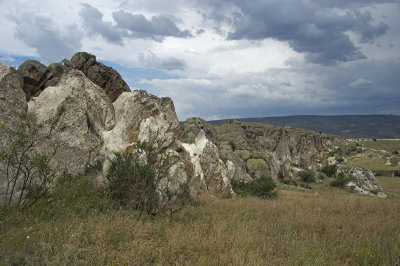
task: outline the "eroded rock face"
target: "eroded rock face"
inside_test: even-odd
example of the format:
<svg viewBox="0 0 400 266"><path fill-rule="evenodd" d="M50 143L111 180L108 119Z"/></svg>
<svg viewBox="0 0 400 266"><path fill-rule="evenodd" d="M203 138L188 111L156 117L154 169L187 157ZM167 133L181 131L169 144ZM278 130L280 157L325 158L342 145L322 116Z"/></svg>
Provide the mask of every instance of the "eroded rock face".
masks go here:
<svg viewBox="0 0 400 266"><path fill-rule="evenodd" d="M21 123L22 120L25 119L27 112L27 105L26 98L25 94L23 90L23 79L21 75L11 67L7 66L0 62L0 123L5 126L13 128Z"/></svg>
<svg viewBox="0 0 400 266"><path fill-rule="evenodd" d="M206 137L212 142L216 145L219 145L219 141L217 137L217 133L214 127L201 118L193 117L195 118L190 118L186 120L182 128L182 141L189 143L193 143L196 137L200 132L201 130L204 131Z"/></svg>
<svg viewBox="0 0 400 266"><path fill-rule="evenodd" d="M122 78L119 73L110 67L104 65L96 61L96 57L87 53L83 52L79 52L74 55L67 64L68 66L81 71L94 83L104 89L107 94L113 103L123 92L129 92L130 88Z"/></svg>
<svg viewBox="0 0 400 266"><path fill-rule="evenodd" d="M204 131L201 130L194 140L194 143L182 143L183 146L190 155L191 161L194 166L194 176L189 184L197 191L207 191L213 193L225 191L231 192L230 181L233 177L235 172L235 166L230 160L225 164L222 160L221 161L217 146L206 138Z"/></svg>
<svg viewBox="0 0 400 266"><path fill-rule="evenodd" d="M103 137L105 141L104 148L106 152L119 151L123 151L130 148L133 150L135 143L139 140L149 140L163 150L174 144L180 130L178 121L173 103L170 98L159 98L144 91L135 91L133 92L125 92L114 102L116 125L111 131L103 132Z"/></svg>
<svg viewBox="0 0 400 266"><path fill-rule="evenodd" d="M58 107L63 106L65 107L66 112L62 117L59 124L67 127L66 129L58 133L50 140L39 147L39 150L45 153L50 153L56 144L57 146L57 152L53 159L58 169L65 168L70 172L76 174L84 171L85 167L101 156L100 151L103 145L102 132L112 129L115 125L114 114L114 108L104 91L99 87L91 82L81 71L72 70L62 77L58 85L54 87L49 87L45 90L37 97L30 99L28 113L36 117L39 123L44 121L55 114Z"/></svg>
<svg viewBox="0 0 400 266"><path fill-rule="evenodd" d="M313 169L317 169L321 164L325 164L327 159L323 149L341 141L341 139L333 136L318 133L310 131L286 127L278 127L265 124L238 122L234 120L216 127L217 135L220 142L219 148L222 158L234 157L232 153L236 154L241 158L235 160L235 165L240 165L239 160L243 161L247 167L248 173L257 179L263 173L277 180L287 181L297 176L292 170L291 164L301 164L305 167Z"/></svg>
<svg viewBox="0 0 400 266"><path fill-rule="evenodd" d="M351 170L349 175L349 179L345 187L350 192L362 194L376 196L382 198L386 198L387 196L383 191L380 185L371 170L356 167Z"/></svg>
<svg viewBox="0 0 400 266"><path fill-rule="evenodd" d="M8 136L3 129L7 128L15 130L22 124L27 115L27 106L26 97L23 88L23 80L21 75L11 67L7 66L0 62L0 150L8 149L9 143ZM7 190L7 181L4 173L0 172L0 201L2 202ZM3 172L6 168L6 165L0 162L0 167Z"/></svg>
<svg viewBox="0 0 400 266"><path fill-rule="evenodd" d="M26 99L28 100L39 95L44 90L46 82L47 82L52 78L52 74L46 66L37 61L33 60L28 60L19 66L18 70L23 77L24 81L24 86L23 88L26 95Z"/></svg>

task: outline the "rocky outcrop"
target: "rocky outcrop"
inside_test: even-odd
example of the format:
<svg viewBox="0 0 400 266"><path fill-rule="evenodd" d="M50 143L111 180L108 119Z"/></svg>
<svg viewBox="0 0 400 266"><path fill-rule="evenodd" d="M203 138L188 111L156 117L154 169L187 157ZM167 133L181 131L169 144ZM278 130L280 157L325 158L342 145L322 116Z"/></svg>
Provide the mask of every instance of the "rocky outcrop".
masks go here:
<svg viewBox="0 0 400 266"><path fill-rule="evenodd" d="M202 130L201 130L195 139L193 143L184 143L182 144L185 149L190 155L191 161L194 167L194 176L190 183L191 187L195 188L199 191L203 190L208 191L213 193L225 191L231 191L230 182L234 175L235 171L235 166L231 161L227 161L226 164L221 160L218 150L215 144L210 141Z"/></svg>
<svg viewBox="0 0 400 266"><path fill-rule="evenodd" d="M20 74L12 68L7 66L0 62L0 153L8 149L10 145L10 135L6 134L5 128L15 130L21 126L23 131L24 129L23 120L24 122L27 116L27 108L26 97L23 88L23 80ZM0 202L3 202L3 199L6 195L8 179L9 178L6 174L7 170L7 166L0 160Z"/></svg>
<svg viewBox="0 0 400 266"><path fill-rule="evenodd" d="M369 170L356 167L350 171L349 178L348 182L345 184L345 188L350 192L362 194L376 196L382 198L386 198L387 196L383 191L374 174Z"/></svg>
<svg viewBox="0 0 400 266"><path fill-rule="evenodd" d="M263 174L270 175L277 180L287 181L296 177L291 165L300 165L304 168L318 169L321 165L326 163L327 158L324 151L328 147L342 142L341 138L305 130L288 127L278 127L265 124L249 123L232 120L222 125L216 127L217 135L220 144L219 146L222 158L233 157L232 153L239 156L246 166L248 173L257 178ZM239 164L238 159L235 160Z"/></svg>
<svg viewBox="0 0 400 266"><path fill-rule="evenodd" d="M56 146L57 152L52 160L58 163L57 167L61 170L65 168L70 172L75 174L84 171L85 167L101 156L100 151L103 144L102 132L112 129L115 125L114 116L114 108L104 91L85 77L81 71L72 70L63 77L57 86L48 88L41 93L38 97L32 98L29 104L29 108L28 113L36 117L38 122L42 122L54 115L60 106L64 106L66 111L58 125L66 126L66 129L58 133L50 140L37 148L44 153L48 154Z"/></svg>
<svg viewBox="0 0 400 266"><path fill-rule="evenodd" d="M219 145L219 141L217 137L217 133L214 127L201 118L193 117L195 118L190 118L186 120L183 127L182 128L182 141L189 143L193 143L198 134L202 131L204 132L206 137L213 143L216 145Z"/></svg>
<svg viewBox="0 0 400 266"><path fill-rule="evenodd" d="M23 79L21 75L11 67L7 66L0 62L0 124L9 127L14 128L20 124L22 120L26 118L27 110L27 104L25 94L23 90Z"/></svg>
<svg viewBox="0 0 400 266"><path fill-rule="evenodd" d="M94 83L104 89L107 94L113 103L123 92L129 92L130 88L122 78L119 73L110 67L106 66L101 63L97 62L95 56L84 52L77 53L68 61L67 66L68 66L81 71Z"/></svg>
<svg viewBox="0 0 400 266"><path fill-rule="evenodd" d="M37 151L52 155L52 165L60 172L64 170L73 173L80 173L99 160L104 166L102 171L96 172L97 180L104 181L109 157L115 152L125 152L134 151L138 141L147 141L161 154L167 154L168 174L159 184L159 192L167 188L172 192L178 191L182 184L188 184L191 193L205 192L216 193L227 191L233 193L230 184L231 180L248 180L269 176L278 181L286 182L297 178L298 172L304 169L318 169L327 163L326 151L328 147L340 144L343 139L306 130L260 124L231 121L215 128L200 118L188 119L182 128L180 127L173 102L170 98L159 98L144 91L131 91L116 71L96 62L95 57L85 53L78 53L72 58L67 67L55 63L46 68L42 65L37 65L37 74L33 68L34 63L25 63L16 71L0 63L0 126L14 127L27 120L41 122L48 120L61 107L66 110L61 119L53 137L46 140L37 147ZM373 176L366 172L352 171L348 189L366 194L371 193L382 197L382 191ZM24 87L24 78L29 81ZM26 99L28 95L30 100L28 105Z"/></svg>
<svg viewBox="0 0 400 266"><path fill-rule="evenodd" d="M51 79L53 75L46 66L37 61L33 60L28 60L19 66L18 70L23 77L24 81L24 85L23 89L26 95L26 99L29 100L33 97L36 97L44 90L46 82L47 82Z"/></svg>

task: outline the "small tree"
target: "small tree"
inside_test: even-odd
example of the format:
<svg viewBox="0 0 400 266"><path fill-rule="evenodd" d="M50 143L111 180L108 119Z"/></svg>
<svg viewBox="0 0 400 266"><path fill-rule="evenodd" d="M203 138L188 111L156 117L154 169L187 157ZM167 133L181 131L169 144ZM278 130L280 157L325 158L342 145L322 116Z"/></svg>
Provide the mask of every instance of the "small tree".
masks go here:
<svg viewBox="0 0 400 266"><path fill-rule="evenodd" d="M176 195L167 188L163 191L158 190L160 181L168 176L169 167L168 162L168 154L158 152L155 148L145 141L137 141L134 152L115 152L113 158L108 158L110 165L106 177L109 182L109 188L113 198L120 202L123 205L128 205L132 207L148 214L153 214L163 207L159 204L161 200L160 196L167 197L167 201Z"/></svg>
<svg viewBox="0 0 400 266"><path fill-rule="evenodd" d="M313 171L309 170L302 170L304 171L300 171L299 174L298 174L301 180L301 181L309 183L314 182L315 182L315 175Z"/></svg>
<svg viewBox="0 0 400 266"><path fill-rule="evenodd" d="M337 168L335 165L325 165L321 170L321 172L326 174L327 176L331 178L336 176Z"/></svg>
<svg viewBox="0 0 400 266"><path fill-rule="evenodd" d="M0 124L0 129L5 141L0 148L0 168L1 180L6 183L6 188L4 194L4 202L8 204L14 203L18 206L33 205L48 189L49 185L56 175L55 171L49 164L51 159L57 151L55 147L51 154L39 153L36 148L42 143L52 138L58 132L66 128L60 125L60 120L65 111L65 106L60 106L57 110L56 114L40 124L33 122L20 124L16 129L8 128L4 124Z"/></svg>
<svg viewBox="0 0 400 266"><path fill-rule="evenodd" d="M339 173L337 177L329 184L334 187L338 187L343 188L348 181L348 177L346 177L344 173Z"/></svg>

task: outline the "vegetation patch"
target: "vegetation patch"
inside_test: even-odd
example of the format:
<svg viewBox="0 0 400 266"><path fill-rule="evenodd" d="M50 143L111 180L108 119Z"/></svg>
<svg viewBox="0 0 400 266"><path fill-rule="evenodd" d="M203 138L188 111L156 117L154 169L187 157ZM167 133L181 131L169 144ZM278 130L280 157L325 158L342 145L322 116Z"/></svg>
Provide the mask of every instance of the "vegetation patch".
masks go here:
<svg viewBox="0 0 400 266"><path fill-rule="evenodd" d="M349 178L343 173L339 173L336 178L332 181L330 183L331 186L336 187L344 188L344 187L348 181Z"/></svg>
<svg viewBox="0 0 400 266"><path fill-rule="evenodd" d="M336 176L337 168L335 165L325 165L320 171L326 175L326 176L331 178Z"/></svg>
<svg viewBox="0 0 400 266"><path fill-rule="evenodd" d="M315 173L311 170L303 170L298 173L298 174L301 181L308 183L314 182L316 181L315 177Z"/></svg>
<svg viewBox="0 0 400 266"><path fill-rule="evenodd" d="M274 190L276 186L275 182L269 177L261 177L247 182L241 181L232 180L231 182L232 188L237 195L246 197L247 196L252 196L262 198L264 199L276 197L276 192L275 194Z"/></svg>

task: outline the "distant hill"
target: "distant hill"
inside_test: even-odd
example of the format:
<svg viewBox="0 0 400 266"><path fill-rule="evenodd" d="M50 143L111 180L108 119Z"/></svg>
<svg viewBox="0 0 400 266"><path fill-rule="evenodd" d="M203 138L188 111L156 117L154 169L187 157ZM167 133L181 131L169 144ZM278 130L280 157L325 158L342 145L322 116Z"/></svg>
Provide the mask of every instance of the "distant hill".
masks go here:
<svg viewBox="0 0 400 266"><path fill-rule="evenodd" d="M281 126L288 126L307 129L315 131L347 137L383 138L392 139L400 139L400 116L390 115L354 115L332 116L302 115L296 116L269 117L255 118L248 118L236 119L242 121L264 123ZM208 121L210 124L217 125L221 124L232 119L226 119L224 120L220 120Z"/></svg>

